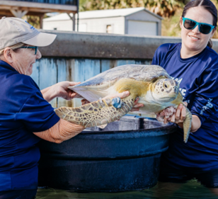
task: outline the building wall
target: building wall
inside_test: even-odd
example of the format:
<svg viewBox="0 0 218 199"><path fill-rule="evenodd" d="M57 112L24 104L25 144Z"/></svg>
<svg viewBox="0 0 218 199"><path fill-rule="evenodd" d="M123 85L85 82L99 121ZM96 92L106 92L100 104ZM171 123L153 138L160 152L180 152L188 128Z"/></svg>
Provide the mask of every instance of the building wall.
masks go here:
<svg viewBox="0 0 218 199"><path fill-rule="evenodd" d="M141 20L146 21L151 21L155 22L154 21L158 22L162 20L160 19L153 14L154 13L150 13L147 11L143 10L138 12L137 12L127 16L126 17L127 20L132 20L143 21Z"/></svg>
<svg viewBox="0 0 218 199"><path fill-rule="evenodd" d="M79 32L102 33L126 34L137 35L161 35L161 19L157 17L153 14L143 10L141 11L140 11L125 17L120 16L120 17L95 18L84 19L82 18L79 19ZM43 25L43 29L48 30L59 30L72 31L73 23L70 19L66 20L62 20L48 21L44 20ZM77 23L76 25L76 31L77 29Z"/></svg>
<svg viewBox="0 0 218 199"><path fill-rule="evenodd" d="M146 11L142 10L142 11L135 13L125 17L125 34L138 35L149 35L147 36L156 35L161 35L161 19L150 13Z"/></svg>
<svg viewBox="0 0 218 199"><path fill-rule="evenodd" d="M124 17L112 17L110 18L84 19L80 19L79 22L79 32L91 32L102 33L106 33L107 24L108 25L112 26L110 27L112 28L110 33L120 34L124 34ZM43 29L46 30L59 30L72 31L73 23L70 19L69 20L65 20L49 21L44 21L43 24ZM76 31L77 29L77 24L76 26Z"/></svg>
<svg viewBox="0 0 218 199"><path fill-rule="evenodd" d="M134 35L140 35L145 36L143 35L150 36L158 35L158 27L157 22L138 21L132 20L128 20L128 24L127 22L128 27L127 34Z"/></svg>
<svg viewBox="0 0 218 199"><path fill-rule="evenodd" d="M81 19L80 18L79 27L80 32L88 32L107 33L106 29L108 25L111 26L111 32L107 32L109 33L120 34L124 34L124 17L113 17L109 18L105 18L87 19ZM86 30L84 29L86 26Z"/></svg>
<svg viewBox="0 0 218 199"><path fill-rule="evenodd" d="M72 20L57 20L55 21L43 21L43 29L46 30L56 30L71 31L73 30L73 24Z"/></svg>

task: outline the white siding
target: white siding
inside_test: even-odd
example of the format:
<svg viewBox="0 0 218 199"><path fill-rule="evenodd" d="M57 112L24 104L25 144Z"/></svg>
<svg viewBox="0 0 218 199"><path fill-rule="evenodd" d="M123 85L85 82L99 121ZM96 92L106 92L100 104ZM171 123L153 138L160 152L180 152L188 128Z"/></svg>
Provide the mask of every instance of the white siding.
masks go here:
<svg viewBox="0 0 218 199"><path fill-rule="evenodd" d="M126 17L127 20L131 20L144 21L150 21L155 22L153 21L159 22L162 20L160 19L153 14L150 13L144 10L137 12L129 15L127 16Z"/></svg>
<svg viewBox="0 0 218 199"><path fill-rule="evenodd" d="M157 23L155 22L151 22L135 21L129 20L128 23L128 33L126 34L135 35L149 35L147 36L157 35Z"/></svg>
<svg viewBox="0 0 218 199"><path fill-rule="evenodd" d="M72 31L72 24L73 24L72 20L58 20L56 21L44 21L43 24L43 29L46 30L61 30L68 31Z"/></svg>
<svg viewBox="0 0 218 199"><path fill-rule="evenodd" d="M111 25L112 27L112 32L110 33L120 34L124 34L124 17L115 17L113 18L109 18L89 19L80 19L79 22L79 32L85 32L106 33L106 29L107 25ZM62 20L48 21L44 21L43 24L43 29L46 30L57 30L72 31L72 27L73 23L70 19L68 20ZM76 25L76 31L77 29L77 23Z"/></svg>
<svg viewBox="0 0 218 199"><path fill-rule="evenodd" d="M80 23L79 26L79 32L87 32L87 23Z"/></svg>
<svg viewBox="0 0 218 199"><path fill-rule="evenodd" d="M83 24L86 24L86 32L101 33L106 33L106 29L107 25L111 25L112 27L112 32L110 33L120 34L124 34L124 17L114 17L112 18L107 18L89 19L80 19L79 25L79 29L82 33L84 31L82 28ZM81 25L81 29L80 27Z"/></svg>
<svg viewBox="0 0 218 199"><path fill-rule="evenodd" d="M81 12L79 16L79 32L102 33L107 33L107 26L108 28L108 33L119 34L147 35L161 35L161 17L158 16L150 12L143 8L128 8L130 9L107 10L89 11L85 12ZM60 14L43 20L43 29L48 30L57 30L72 31L73 23L69 16L65 13ZM76 21L75 29L77 32L77 19Z"/></svg>
<svg viewBox="0 0 218 199"><path fill-rule="evenodd" d="M125 21L126 26L125 29L125 34L140 35L148 35L150 36L161 35L161 19L154 15L144 10L137 12L130 15L126 16Z"/></svg>

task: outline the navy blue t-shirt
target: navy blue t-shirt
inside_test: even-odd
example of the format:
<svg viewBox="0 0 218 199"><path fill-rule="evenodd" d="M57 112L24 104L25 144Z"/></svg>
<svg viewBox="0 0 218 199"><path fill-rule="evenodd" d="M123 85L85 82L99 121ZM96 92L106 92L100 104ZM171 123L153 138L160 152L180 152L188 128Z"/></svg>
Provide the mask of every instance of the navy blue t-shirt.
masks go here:
<svg viewBox="0 0 218 199"><path fill-rule="evenodd" d="M180 57L181 43L176 44L162 44L156 51L151 64L162 66L168 73L171 76L180 83L180 90L184 98L184 101L188 101L188 107L192 114L198 116L201 121L201 125L200 129L193 133L191 133L187 143L183 143L183 132L179 127L177 132L170 135L170 141L169 150L164 155L164 159L175 166L195 167L204 170L208 170L214 168L218 168L218 55L215 51L208 47L207 47L199 54L189 58L183 59Z"/></svg>
<svg viewBox="0 0 218 199"><path fill-rule="evenodd" d="M59 117L55 113L53 109L49 103L43 99L43 97L38 87L31 77L20 74L8 64L0 60L0 191L24 189L33 189L37 188L38 176L38 161L40 157L39 149L35 146L40 139L32 133L47 130L59 121Z"/></svg>

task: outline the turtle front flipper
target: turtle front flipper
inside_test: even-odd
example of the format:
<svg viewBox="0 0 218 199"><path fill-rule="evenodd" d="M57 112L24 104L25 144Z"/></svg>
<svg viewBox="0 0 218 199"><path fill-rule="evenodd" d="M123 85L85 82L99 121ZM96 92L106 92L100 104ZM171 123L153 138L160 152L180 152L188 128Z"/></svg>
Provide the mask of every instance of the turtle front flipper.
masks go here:
<svg viewBox="0 0 218 199"><path fill-rule="evenodd" d="M192 119L192 114L186 106L185 105L186 109L186 117L183 123L184 138L184 142L187 143L188 139L188 138L190 134Z"/></svg>
<svg viewBox="0 0 218 199"><path fill-rule="evenodd" d="M61 118L70 122L84 126L85 128L95 126L104 125L119 119L124 115L129 112L132 108L135 100L133 96L132 97L131 95L121 100L123 104L121 108L115 108L112 104L112 99L108 98L104 100L99 100L82 106L77 108L63 107L61 107L55 110L56 114Z"/></svg>

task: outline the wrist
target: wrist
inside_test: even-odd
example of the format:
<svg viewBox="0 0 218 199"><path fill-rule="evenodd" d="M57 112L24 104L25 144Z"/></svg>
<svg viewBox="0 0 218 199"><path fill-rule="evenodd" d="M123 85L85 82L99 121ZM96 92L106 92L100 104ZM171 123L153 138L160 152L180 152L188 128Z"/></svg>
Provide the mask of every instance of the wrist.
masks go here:
<svg viewBox="0 0 218 199"><path fill-rule="evenodd" d="M201 122L198 116L196 115L192 115L192 116L191 130L190 131L192 132L196 132L201 126Z"/></svg>
<svg viewBox="0 0 218 199"><path fill-rule="evenodd" d="M178 126L183 129L183 123L177 123Z"/></svg>

